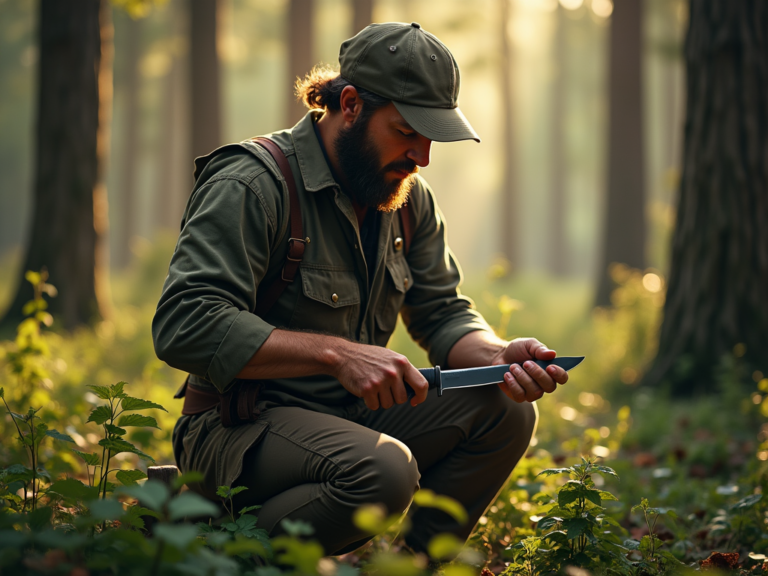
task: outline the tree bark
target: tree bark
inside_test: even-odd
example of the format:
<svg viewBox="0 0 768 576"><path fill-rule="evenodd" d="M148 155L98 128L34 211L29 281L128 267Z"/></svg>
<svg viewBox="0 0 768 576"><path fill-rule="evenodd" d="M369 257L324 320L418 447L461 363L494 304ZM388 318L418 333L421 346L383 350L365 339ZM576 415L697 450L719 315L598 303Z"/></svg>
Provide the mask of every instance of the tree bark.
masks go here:
<svg viewBox="0 0 768 576"><path fill-rule="evenodd" d="M356 34L373 22L373 0L353 0L353 34Z"/></svg>
<svg viewBox="0 0 768 576"><path fill-rule="evenodd" d="M681 394L712 390L715 380L713 369L726 353L742 356L752 366L768 372L768 185L768 5L761 0L696 0L690 4L690 20L685 49L687 76L687 104L682 178L679 193L677 219L672 246L671 269L656 361L645 382L651 384L667 382L675 393Z"/></svg>
<svg viewBox="0 0 768 576"><path fill-rule="evenodd" d="M290 127L304 116L306 109L297 99L295 95L295 84L297 79L302 78L310 71L314 64L313 56L314 34L313 28L315 5L314 0L290 0L288 11L288 56L289 88L287 112L287 122Z"/></svg>
<svg viewBox="0 0 768 576"><path fill-rule="evenodd" d="M608 272L611 263L621 263L640 269L645 268L646 219L642 81L642 0L622 0L614 3L614 9L611 17L609 69L609 106L608 177L603 239L596 299L596 305L610 305L610 295L615 285Z"/></svg>
<svg viewBox="0 0 768 576"><path fill-rule="evenodd" d="M522 239L519 232L521 219L519 212L520 205L517 185L516 154L514 134L514 101L512 91L512 71L513 61L512 48L508 31L511 18L511 0L498 0L499 18L499 33L500 47L499 70L501 113L503 174L501 190L502 198L501 226L503 255L511 264L513 269L520 264L520 259Z"/></svg>
<svg viewBox="0 0 768 576"><path fill-rule="evenodd" d="M566 195L565 186L567 170L565 132L565 97L567 81L566 72L567 53L565 31L567 20L559 3L556 9L557 26L555 36L555 68L552 97L551 136L551 169L550 236L550 269L555 276L565 276L568 272L568 248L566 240Z"/></svg>
<svg viewBox="0 0 768 576"><path fill-rule="evenodd" d="M120 222L117 228L120 232L116 239L118 243L116 253L117 259L116 266L121 269L129 264L131 257L131 241L136 229L136 187L139 126L139 76L140 42L142 21L126 17L125 68L126 72L124 88L125 100L125 122L123 130L120 187Z"/></svg>
<svg viewBox="0 0 768 576"><path fill-rule="evenodd" d="M191 119L192 133L191 138L192 158L208 154L222 143L220 63L217 52L217 0L189 0L190 28L190 51Z"/></svg>
<svg viewBox="0 0 768 576"><path fill-rule="evenodd" d="M107 226L106 190L104 184L104 170L108 149L112 91L112 31L110 3L97 0L80 0L76 2L41 0L39 7L39 58L34 201L33 215L22 271L48 268L51 283L57 286L59 295L50 302L50 312L68 329L94 321L107 314L109 298L104 237ZM23 319L22 307L32 296L31 285L22 280L1 324L5 331Z"/></svg>

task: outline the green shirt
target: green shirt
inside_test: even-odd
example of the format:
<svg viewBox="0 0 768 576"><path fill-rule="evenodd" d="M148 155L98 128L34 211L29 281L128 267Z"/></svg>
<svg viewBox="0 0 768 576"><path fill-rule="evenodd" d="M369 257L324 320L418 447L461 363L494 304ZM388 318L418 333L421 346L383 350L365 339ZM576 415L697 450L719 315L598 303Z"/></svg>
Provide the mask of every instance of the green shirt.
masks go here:
<svg viewBox="0 0 768 576"><path fill-rule="evenodd" d="M445 367L450 349L463 335L475 330L491 330L468 298L460 294L461 271L446 242L445 220L428 185L420 176L411 192L413 235L407 258L402 249L400 219L396 213L381 213L376 262L367 268L353 205L333 177L312 126L321 113L309 112L294 128L270 135L287 156L298 188L305 236L310 237L297 277L263 318L253 313L260 295L282 271L288 247L289 202L283 177L266 151L249 141L223 147L196 161L198 176L182 220L181 230L152 326L156 355L170 365L193 375L192 384L226 390L275 328L324 333L367 344L386 346L400 313L411 336L428 352L431 363ZM355 404L364 407L361 400L348 393L337 380L324 374L308 377L266 381L260 400L279 405L293 405L328 412Z"/></svg>

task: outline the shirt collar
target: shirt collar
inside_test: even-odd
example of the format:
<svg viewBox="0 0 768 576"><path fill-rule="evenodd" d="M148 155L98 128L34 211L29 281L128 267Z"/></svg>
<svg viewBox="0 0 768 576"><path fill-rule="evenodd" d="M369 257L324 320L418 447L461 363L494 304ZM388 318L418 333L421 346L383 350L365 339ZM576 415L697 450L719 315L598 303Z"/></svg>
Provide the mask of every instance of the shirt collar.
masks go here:
<svg viewBox="0 0 768 576"><path fill-rule="evenodd" d="M294 127L291 132L297 159L304 184L304 188L308 191L315 192L333 186L338 186L314 129L314 123L324 112L320 110L310 110Z"/></svg>

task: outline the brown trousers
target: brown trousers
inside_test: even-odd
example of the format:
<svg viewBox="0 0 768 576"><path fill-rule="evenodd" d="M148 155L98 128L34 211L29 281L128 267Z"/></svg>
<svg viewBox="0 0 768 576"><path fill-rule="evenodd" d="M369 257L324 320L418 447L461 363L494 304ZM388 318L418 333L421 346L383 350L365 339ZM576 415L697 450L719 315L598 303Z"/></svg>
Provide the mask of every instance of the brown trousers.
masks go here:
<svg viewBox="0 0 768 576"><path fill-rule="evenodd" d="M250 488L238 496L235 509L246 505L261 504L258 525L274 535L281 532L280 523L284 518L308 521L315 529L315 536L329 556L352 551L371 539L353 525L352 515L362 504L384 504L389 514L400 513L407 509L416 490L420 487L457 499L468 511L469 521L462 526L440 510L425 508L415 510L406 543L417 551L425 551L431 538L440 533L452 533L464 540L469 536L479 518L493 501L528 446L537 424L537 411L531 403L518 404L506 397L496 385L447 392L440 398L432 390L426 401L415 408L408 404L398 405L386 410L366 411L356 421L293 407L276 407L265 410L259 417L269 424L262 439L245 454L242 472L236 484Z"/></svg>

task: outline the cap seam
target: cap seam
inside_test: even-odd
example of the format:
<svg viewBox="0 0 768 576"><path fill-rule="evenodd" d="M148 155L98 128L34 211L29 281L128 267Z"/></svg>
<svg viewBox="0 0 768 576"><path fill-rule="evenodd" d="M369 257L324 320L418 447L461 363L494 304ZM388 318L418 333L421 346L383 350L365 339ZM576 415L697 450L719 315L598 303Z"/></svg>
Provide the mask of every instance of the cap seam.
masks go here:
<svg viewBox="0 0 768 576"><path fill-rule="evenodd" d="M385 30L379 30L377 34L372 35L370 39L366 43L358 58L356 60L349 75L353 77L348 79L350 82L354 82L354 76L358 67L361 65L367 54L374 42L386 34L388 32Z"/></svg>
<svg viewBox="0 0 768 576"><path fill-rule="evenodd" d="M402 100L405 98L405 94L411 68L411 64L413 59L414 53L415 36L412 33L411 35L408 58L405 71L404 79L400 96ZM413 28L418 35L420 29Z"/></svg>

